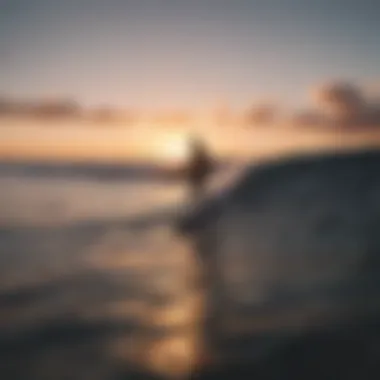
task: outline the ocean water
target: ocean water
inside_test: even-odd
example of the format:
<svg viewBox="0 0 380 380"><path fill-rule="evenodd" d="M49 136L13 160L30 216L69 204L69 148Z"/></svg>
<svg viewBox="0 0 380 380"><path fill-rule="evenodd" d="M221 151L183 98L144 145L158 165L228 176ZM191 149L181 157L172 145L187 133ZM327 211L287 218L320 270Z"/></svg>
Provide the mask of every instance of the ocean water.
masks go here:
<svg viewBox="0 0 380 380"><path fill-rule="evenodd" d="M187 190L182 182L130 178L98 180L94 178L67 175L63 176L34 175L26 171L3 171L0 181L0 371L5 379L99 379L147 378L148 375L180 378L190 372L201 354L202 336L200 329L202 314L202 294L197 288L197 264L188 244L173 233L170 223L159 220L175 220L186 200ZM219 173L211 187L220 188L235 172ZM133 224L137 220L143 220L140 224Z"/></svg>
<svg viewBox="0 0 380 380"><path fill-rule="evenodd" d="M27 166L12 170L0 165L0 372L3 379L89 379L94 380L151 379L185 379L200 363L207 364L213 351L203 348L214 326L221 333L214 342L220 346L223 359L239 364L229 371L196 374L199 379L237 379L338 378L346 379L377 378L364 375L378 359L379 325L377 318L337 332L297 338L298 327L314 321L310 318L324 311L319 302L306 311L303 303L300 311L287 313L288 299L265 308L266 298L259 302L252 292L257 286L247 285L246 279L254 281L263 277L270 282L273 277L257 272L263 265L255 265L237 257L239 249L224 247L231 255L231 261L223 261L225 274L238 276L224 285L227 295L215 319L205 319L218 298L214 298L202 286L202 268L190 242L173 231L172 225L187 206L187 190L183 183L147 175L96 175L96 169L92 165L91 173L71 167L57 176L42 170L37 174ZM220 191L234 181L244 167L240 165L217 173L210 183L210 192ZM239 240L253 243L245 246L248 250L262 237L266 242L284 244L273 240L273 223L265 224L269 235L260 234L254 238L250 229L245 230L249 235ZM237 231L236 236L242 236L241 219L228 218L226 232ZM288 336L285 329L273 329L279 321L297 327ZM299 216L294 222L296 227L305 225L304 210L299 208ZM373 307L378 308L377 288L373 288ZM337 368L334 376L329 372L327 364ZM277 206L278 216L290 215ZM280 185L278 195L286 194ZM362 293L367 296L369 289L365 288ZM375 365L373 373L380 373ZM217 362L212 367L221 368Z"/></svg>

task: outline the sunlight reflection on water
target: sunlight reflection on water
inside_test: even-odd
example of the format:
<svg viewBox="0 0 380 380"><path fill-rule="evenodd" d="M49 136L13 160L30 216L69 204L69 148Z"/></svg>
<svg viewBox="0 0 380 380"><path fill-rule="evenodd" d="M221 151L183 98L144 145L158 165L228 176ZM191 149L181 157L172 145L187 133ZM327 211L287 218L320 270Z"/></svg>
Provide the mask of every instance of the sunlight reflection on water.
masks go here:
<svg viewBox="0 0 380 380"><path fill-rule="evenodd" d="M122 184L95 184L79 182L38 180L18 178L1 178L3 192L0 201L2 227L0 231L0 285L0 328L0 352L6 353L17 366L9 366L4 359L0 360L0 369L11 378L25 378L27 372L28 379L57 378L68 365L72 367L73 379L85 378L83 373L92 373L97 367L96 379L109 379L114 370L129 373L138 369L162 374L171 377L187 373L195 360L200 297L192 291L194 278L192 258L184 244L173 236L167 228L152 228L140 231L133 231L107 223L109 216L121 220L136 211L148 210L180 198L182 190L177 187L167 188L157 185L139 186ZM84 220L73 229L70 223L49 227L52 215L44 212L51 202L61 205L67 221ZM19 348L11 353L8 348L12 345ZM92 224L93 219L99 220L96 225ZM25 364L33 362L32 368Z"/></svg>
<svg viewBox="0 0 380 380"><path fill-rule="evenodd" d="M128 218L170 205L180 205L185 194L183 186L155 182L107 181L99 182L82 179L38 178L7 175L0 178L1 193L0 200L0 330L0 353L4 354L0 362L0 370L10 378L29 379L57 378L58 374L65 375L68 366L72 368L72 379L110 379L116 373L130 375L135 371L149 371L171 377L187 374L194 364L201 349L200 319L203 312L203 296L196 287L197 269L194 257L185 243L174 236L167 226L149 226L135 231L128 228Z"/></svg>
<svg viewBox="0 0 380 380"><path fill-rule="evenodd" d="M120 245L104 244L101 236L91 236L92 244L80 242L80 231L66 237L71 241L61 259L64 269L60 272L59 264L53 272L47 270L50 260L55 260L51 250L34 252L36 260L45 267L23 268L24 260L30 253L27 246L23 246L23 253L7 275L13 278L12 287L2 285L0 291L1 313L0 321L2 330L8 332L8 339L20 340L24 334L38 334L33 353L38 351L45 337L38 338L39 330L49 325L53 329L59 329L59 323L64 323L70 335L71 325L82 324L87 327L101 324L103 332L109 348L107 361L102 353L97 359L96 366L111 366L115 359L121 365L131 365L151 370L169 376L187 372L195 358L195 345L199 298L189 291L193 278L191 258L179 242L153 239L147 235L143 238L146 245L143 249L133 250L129 241L129 249L123 249ZM59 371L68 359L65 353L70 346L52 338L48 344L63 352L55 370ZM41 371L45 370L45 352L35 359L36 372L31 373L30 378L39 378ZM90 346L100 350L95 331ZM20 232L14 239L22 240L24 232ZM12 358L21 362L25 359L21 353L20 358ZM1 252L5 253L8 247L1 245ZM19 273L23 273L23 281L18 281ZM162 256L164 247L168 253L166 257ZM112 331L121 324L120 330Z"/></svg>

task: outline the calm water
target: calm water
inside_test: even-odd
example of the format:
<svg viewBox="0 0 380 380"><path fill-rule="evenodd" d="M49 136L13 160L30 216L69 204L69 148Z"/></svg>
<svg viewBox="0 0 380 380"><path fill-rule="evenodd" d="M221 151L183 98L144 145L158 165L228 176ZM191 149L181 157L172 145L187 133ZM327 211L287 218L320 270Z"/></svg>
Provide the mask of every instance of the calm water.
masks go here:
<svg viewBox="0 0 380 380"><path fill-rule="evenodd" d="M0 177L0 348L1 352L0 371L8 379L107 379L132 378L147 372L177 377L190 371L199 352L200 341L199 320L202 314L202 294L196 290L197 265L186 244L175 236L167 225L151 224L138 228L131 228L130 221L137 216L152 213L167 208L174 216L186 193L182 185L177 183L167 184L154 181L98 181L82 178L66 178L33 177L8 173Z"/></svg>

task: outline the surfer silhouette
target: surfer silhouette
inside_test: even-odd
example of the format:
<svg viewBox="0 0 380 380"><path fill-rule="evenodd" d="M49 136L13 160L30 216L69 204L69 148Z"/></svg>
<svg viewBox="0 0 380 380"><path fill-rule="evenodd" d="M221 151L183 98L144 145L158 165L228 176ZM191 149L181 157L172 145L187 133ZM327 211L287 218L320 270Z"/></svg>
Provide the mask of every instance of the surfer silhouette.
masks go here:
<svg viewBox="0 0 380 380"><path fill-rule="evenodd" d="M190 147L189 145L190 156L187 167L186 174L187 179L190 190L190 195L193 201L198 202L204 194L205 190L206 182L213 168L213 165L211 157L205 146L200 139L194 137L189 141Z"/></svg>

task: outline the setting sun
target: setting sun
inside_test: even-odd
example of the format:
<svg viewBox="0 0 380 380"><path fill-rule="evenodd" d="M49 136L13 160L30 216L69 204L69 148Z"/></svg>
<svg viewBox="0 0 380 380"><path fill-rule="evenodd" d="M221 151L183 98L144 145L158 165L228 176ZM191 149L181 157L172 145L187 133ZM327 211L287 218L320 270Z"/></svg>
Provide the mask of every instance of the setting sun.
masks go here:
<svg viewBox="0 0 380 380"><path fill-rule="evenodd" d="M160 138L156 140L155 145L155 149L160 156L166 161L173 163L178 163L186 161L188 157L189 153L189 149L186 136L184 134L174 133L170 133L168 134L163 134Z"/></svg>

